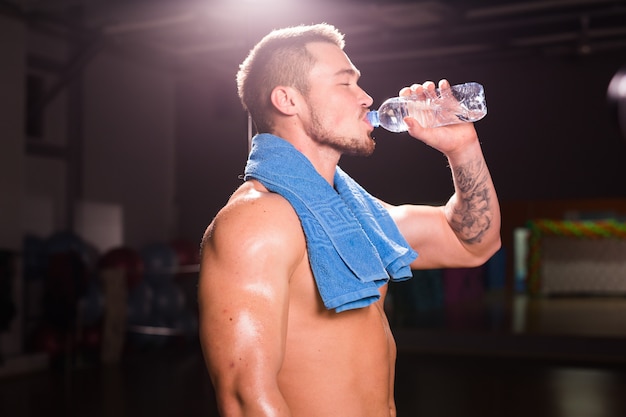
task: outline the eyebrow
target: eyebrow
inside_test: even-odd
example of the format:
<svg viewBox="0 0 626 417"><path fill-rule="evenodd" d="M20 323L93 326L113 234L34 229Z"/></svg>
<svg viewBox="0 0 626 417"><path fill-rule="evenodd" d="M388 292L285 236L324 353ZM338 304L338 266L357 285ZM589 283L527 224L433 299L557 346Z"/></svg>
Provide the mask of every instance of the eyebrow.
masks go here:
<svg viewBox="0 0 626 417"><path fill-rule="evenodd" d="M340 70L335 73L335 76L339 76L346 75L353 76L359 78L361 75L360 71L356 70L358 69L350 68L346 68Z"/></svg>

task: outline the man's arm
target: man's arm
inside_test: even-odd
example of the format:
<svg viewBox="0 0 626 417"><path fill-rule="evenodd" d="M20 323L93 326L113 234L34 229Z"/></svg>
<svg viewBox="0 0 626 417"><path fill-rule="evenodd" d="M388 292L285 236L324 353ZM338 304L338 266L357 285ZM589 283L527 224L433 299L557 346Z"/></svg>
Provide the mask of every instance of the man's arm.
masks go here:
<svg viewBox="0 0 626 417"><path fill-rule="evenodd" d="M406 239L420 255L411 267L418 269L446 267L477 266L483 264L500 248L500 209L495 189L473 124L466 123L430 129L422 128L416 120L407 117L406 121L411 135L445 154L448 160L452 174L455 192L444 207L413 206L407 205L388 208ZM411 92L407 87L401 91L401 95L420 93L424 91L428 94L434 90L434 83L426 83L422 86L413 87ZM449 88L447 81L442 81L440 87Z"/></svg>
<svg viewBox="0 0 626 417"><path fill-rule="evenodd" d="M200 337L207 366L215 388L221 415L225 417L256 416L290 416L290 412L278 387L277 376L282 364L286 338L289 280L295 266L304 255L305 242L297 217L287 202L276 195L253 191L251 196L237 197L222 210L208 229L203 240L201 268L199 281Z"/></svg>

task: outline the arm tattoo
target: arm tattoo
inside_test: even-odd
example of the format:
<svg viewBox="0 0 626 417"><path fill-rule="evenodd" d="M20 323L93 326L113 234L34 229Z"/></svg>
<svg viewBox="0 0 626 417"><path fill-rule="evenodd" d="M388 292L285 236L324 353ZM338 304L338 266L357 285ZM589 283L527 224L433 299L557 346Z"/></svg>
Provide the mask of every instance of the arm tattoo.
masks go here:
<svg viewBox="0 0 626 417"><path fill-rule="evenodd" d="M490 202L492 197L490 190L487 171L484 168L484 161L475 161L456 167L453 171L458 190L454 204L451 208L452 215L450 221L451 225L455 232L459 235L460 239L469 244L480 243L486 231L490 228L493 215Z"/></svg>

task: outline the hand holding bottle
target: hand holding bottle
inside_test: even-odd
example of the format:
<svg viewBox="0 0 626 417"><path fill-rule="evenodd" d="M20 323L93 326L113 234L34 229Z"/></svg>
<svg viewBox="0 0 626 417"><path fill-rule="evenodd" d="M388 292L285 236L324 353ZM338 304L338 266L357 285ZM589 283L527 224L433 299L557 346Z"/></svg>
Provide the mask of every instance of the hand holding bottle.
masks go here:
<svg viewBox="0 0 626 417"><path fill-rule="evenodd" d="M455 117L455 122L451 124L445 124L435 128L424 127L417 118L412 115L407 115L403 119L404 123L408 129L409 134L448 156L463 149L469 144L473 143L478 144L478 138L473 123L463 123L453 114L449 111L442 116ZM426 99L436 99L442 101L442 107L445 105L451 108L455 105L458 106L459 101L451 93L451 86L447 80L441 79L437 88L432 81L428 81L421 84L413 84L412 86L401 89L399 93L399 97L410 98L415 100Z"/></svg>
<svg viewBox="0 0 626 417"><path fill-rule="evenodd" d="M443 79L445 88L435 88L432 82L423 83L429 88L416 84L401 91L408 93L386 100L378 109L368 113L368 118L374 127L380 126L392 132L402 132L408 130L403 121L404 117L410 116L416 119L424 127L436 127L465 122L474 122L483 118L487 112L483 86L477 83L473 82L451 86Z"/></svg>

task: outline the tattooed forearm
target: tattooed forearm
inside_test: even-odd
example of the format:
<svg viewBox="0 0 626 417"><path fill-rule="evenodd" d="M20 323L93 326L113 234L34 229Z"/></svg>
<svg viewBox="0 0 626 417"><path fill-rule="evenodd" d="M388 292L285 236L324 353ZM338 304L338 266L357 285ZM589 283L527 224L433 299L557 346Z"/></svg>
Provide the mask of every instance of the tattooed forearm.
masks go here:
<svg viewBox="0 0 626 417"><path fill-rule="evenodd" d="M493 216L491 205L492 196L488 173L483 160L479 160L455 167L453 173L457 191L454 199L450 201L450 222L452 227L462 240L469 244L480 243L486 231L490 229Z"/></svg>

